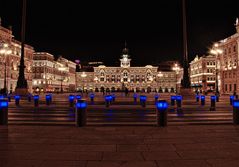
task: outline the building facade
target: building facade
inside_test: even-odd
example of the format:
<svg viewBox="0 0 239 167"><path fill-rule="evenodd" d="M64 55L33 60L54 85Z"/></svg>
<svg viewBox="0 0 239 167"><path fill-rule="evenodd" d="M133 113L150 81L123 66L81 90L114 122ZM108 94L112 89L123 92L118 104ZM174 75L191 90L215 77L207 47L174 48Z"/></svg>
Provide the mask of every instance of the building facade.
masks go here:
<svg viewBox="0 0 239 167"><path fill-rule="evenodd" d="M202 93L211 92L215 92L216 85L216 63L215 56L211 55L207 55L209 56L204 56L200 57L196 56L193 61L190 62L190 76L191 86L195 92L198 91Z"/></svg>
<svg viewBox="0 0 239 167"><path fill-rule="evenodd" d="M130 64L131 60L128 54L128 49L125 47L123 50L122 57L120 60L120 67L108 67L103 65L97 66L99 67L94 67L92 72L86 72L83 70L77 73L77 90L85 89L95 91L118 91L123 90L126 88L131 91L152 92L150 91L161 92L175 92L176 84L176 79L177 79L175 71L158 71L158 67L150 65L147 65L143 67L132 67Z"/></svg>
<svg viewBox="0 0 239 167"><path fill-rule="evenodd" d="M33 90L36 92L74 92L76 83L75 82L76 74L75 69L76 71L76 64L62 57L59 57L55 62L54 57L54 56L48 53L44 52L35 52L33 58Z"/></svg>
<svg viewBox="0 0 239 167"><path fill-rule="evenodd" d="M0 21L0 70L0 89L4 89L4 81L6 78L6 86L7 92L15 92L15 90L17 83L19 73L19 69L21 52L21 43L18 41L14 39L11 28L8 29L1 26L1 18ZM25 45L24 49L25 55L24 53L25 72L25 77L27 81L28 85L28 91L32 93L32 68L33 58L34 48L28 45Z"/></svg>
<svg viewBox="0 0 239 167"><path fill-rule="evenodd" d="M216 55L218 64L218 77L219 89L222 94L231 94L235 92L238 94L239 92L239 86L238 88L239 81L239 77L238 79L239 73L238 62L239 58L239 54L238 50L239 44L239 23L237 18L235 26L236 28L236 33L229 37L220 41L213 46L213 50L218 49L222 50L222 52L217 52Z"/></svg>

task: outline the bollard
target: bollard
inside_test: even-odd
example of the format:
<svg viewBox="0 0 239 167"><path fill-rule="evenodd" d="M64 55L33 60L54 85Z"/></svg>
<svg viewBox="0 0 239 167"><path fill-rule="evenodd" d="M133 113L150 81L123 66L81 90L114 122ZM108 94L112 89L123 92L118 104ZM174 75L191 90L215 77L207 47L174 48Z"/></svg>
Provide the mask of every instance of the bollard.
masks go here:
<svg viewBox="0 0 239 167"><path fill-rule="evenodd" d="M109 107L110 103L112 100L112 96L110 95L106 95L105 98L105 103L106 107Z"/></svg>
<svg viewBox="0 0 239 167"><path fill-rule="evenodd" d="M200 102L199 101L200 96L198 95L196 95L196 102Z"/></svg>
<svg viewBox="0 0 239 167"><path fill-rule="evenodd" d="M136 93L135 92L133 96L134 100L135 105L137 102L137 97L138 97Z"/></svg>
<svg viewBox="0 0 239 167"><path fill-rule="evenodd" d="M205 105L205 96L203 95L201 95L201 105Z"/></svg>
<svg viewBox="0 0 239 167"><path fill-rule="evenodd" d="M81 127L86 125L86 121L87 115L86 116L87 112L86 114L87 102L86 104L85 100L79 99L81 100L78 100L75 106L76 110L75 121L77 127Z"/></svg>
<svg viewBox="0 0 239 167"><path fill-rule="evenodd" d="M75 96L76 98L76 102L79 102L77 101L82 99L81 95L77 95Z"/></svg>
<svg viewBox="0 0 239 167"><path fill-rule="evenodd" d="M164 100L160 100L156 103L157 113L156 111L157 117L157 126L159 126L163 127L167 126L167 117L168 103Z"/></svg>
<svg viewBox="0 0 239 167"><path fill-rule="evenodd" d="M215 111L216 109L216 96L211 96L211 102L210 111Z"/></svg>
<svg viewBox="0 0 239 167"><path fill-rule="evenodd" d="M30 94L28 94L28 102L31 102L32 95Z"/></svg>
<svg viewBox="0 0 239 167"><path fill-rule="evenodd" d="M53 98L51 93L50 95L49 93L50 99L50 105L52 102L52 98Z"/></svg>
<svg viewBox="0 0 239 167"><path fill-rule="evenodd" d="M92 105L94 103L94 99L95 95L92 93L90 94L90 98Z"/></svg>
<svg viewBox="0 0 239 167"><path fill-rule="evenodd" d="M52 96L48 94L48 95L45 96L46 101L46 105L50 105L50 104L52 100L51 101L52 97Z"/></svg>
<svg viewBox="0 0 239 167"><path fill-rule="evenodd" d="M115 94L110 95L112 96L112 102L115 102L115 96L116 98Z"/></svg>
<svg viewBox="0 0 239 167"><path fill-rule="evenodd" d="M233 100L233 124L238 125L239 125L239 100Z"/></svg>
<svg viewBox="0 0 239 167"><path fill-rule="evenodd" d="M34 98L34 106L37 107L38 107L39 103L39 95L34 95L33 100Z"/></svg>
<svg viewBox="0 0 239 167"><path fill-rule="evenodd" d="M157 93L154 97L155 101L155 105L157 103L159 96Z"/></svg>
<svg viewBox="0 0 239 167"><path fill-rule="evenodd" d="M230 105L234 104L233 103L234 98L235 100L235 96L231 95L230 98Z"/></svg>
<svg viewBox="0 0 239 167"><path fill-rule="evenodd" d="M177 95L176 98L177 108L177 112L180 112L178 113L182 112L182 107L181 109L182 105L182 96L181 95Z"/></svg>
<svg viewBox="0 0 239 167"><path fill-rule="evenodd" d="M15 103L18 107L20 100L20 96L18 95L16 95L14 96L15 100Z"/></svg>
<svg viewBox="0 0 239 167"><path fill-rule="evenodd" d="M69 98L69 106L72 107L74 106L74 102L75 96L73 95L69 95L68 100Z"/></svg>
<svg viewBox="0 0 239 167"><path fill-rule="evenodd" d="M171 106L174 106L175 104L176 96L171 96Z"/></svg>
<svg viewBox="0 0 239 167"><path fill-rule="evenodd" d="M0 125L7 125L8 123L8 99L0 99Z"/></svg>
<svg viewBox="0 0 239 167"><path fill-rule="evenodd" d="M146 104L147 96L141 95L140 98L140 103L142 107L146 107Z"/></svg>

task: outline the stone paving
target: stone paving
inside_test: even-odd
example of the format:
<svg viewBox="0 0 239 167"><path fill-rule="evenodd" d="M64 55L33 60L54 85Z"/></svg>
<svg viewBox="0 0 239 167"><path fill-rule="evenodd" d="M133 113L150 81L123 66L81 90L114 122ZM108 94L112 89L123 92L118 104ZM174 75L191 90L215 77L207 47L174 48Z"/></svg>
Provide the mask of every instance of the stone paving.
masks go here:
<svg viewBox="0 0 239 167"><path fill-rule="evenodd" d="M12 126L0 126L0 167L80 167L171 167L184 167L191 166L195 167L223 166L228 167L239 166L239 126L229 125L215 125L175 126L171 126L164 128L157 127L133 126L107 126L103 127L89 126L81 128L58 126Z"/></svg>

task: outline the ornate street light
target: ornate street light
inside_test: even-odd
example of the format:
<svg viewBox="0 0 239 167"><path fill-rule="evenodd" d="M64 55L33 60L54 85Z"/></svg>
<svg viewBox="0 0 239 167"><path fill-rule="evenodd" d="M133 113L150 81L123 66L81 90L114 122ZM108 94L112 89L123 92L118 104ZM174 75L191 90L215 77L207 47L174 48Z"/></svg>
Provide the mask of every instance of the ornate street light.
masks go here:
<svg viewBox="0 0 239 167"><path fill-rule="evenodd" d="M60 79L61 83L61 87L60 90L62 94L63 92L63 87L62 83L64 79L63 78L63 72L66 71L66 67L61 66L63 67L58 67L58 70L61 71L61 81Z"/></svg>
<svg viewBox="0 0 239 167"><path fill-rule="evenodd" d="M160 79L160 86L162 90L162 84L161 79L163 76L163 74L160 70L159 73L157 75Z"/></svg>
<svg viewBox="0 0 239 167"><path fill-rule="evenodd" d="M83 79L82 78L83 84L83 92L84 90L84 78L88 77L86 76L88 75L84 72L82 72L81 76Z"/></svg>
<svg viewBox="0 0 239 167"><path fill-rule="evenodd" d="M223 53L224 52L220 49L218 44L216 43L215 42L214 46L210 51L210 53L216 56L215 59L215 75L216 77L215 82L216 92L214 93L219 94L218 81L218 70L217 63L218 65L218 60L217 60L219 55Z"/></svg>
<svg viewBox="0 0 239 167"><path fill-rule="evenodd" d="M8 93L7 88L6 80L7 74L6 66L7 62L7 56L11 54L12 52L10 48L9 50L8 44L3 44L3 46L0 50L0 54L4 56L4 62L3 60L4 66L4 94L7 94Z"/></svg>
<svg viewBox="0 0 239 167"><path fill-rule="evenodd" d="M176 78L176 86L175 84L176 88L175 86L176 92L177 95L177 76L179 72L180 68L177 63L173 65L175 66L171 69L173 69L174 72L175 70Z"/></svg>

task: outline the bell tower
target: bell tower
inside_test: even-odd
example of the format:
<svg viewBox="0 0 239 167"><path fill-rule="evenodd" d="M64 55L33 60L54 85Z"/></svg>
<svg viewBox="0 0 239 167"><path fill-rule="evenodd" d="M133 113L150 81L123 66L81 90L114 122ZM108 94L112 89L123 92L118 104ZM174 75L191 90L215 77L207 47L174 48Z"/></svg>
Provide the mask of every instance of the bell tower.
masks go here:
<svg viewBox="0 0 239 167"><path fill-rule="evenodd" d="M121 65L121 67L126 68L130 67L130 63L131 59L129 59L128 49L127 48L127 44L125 40L125 46L122 52L122 58L120 59Z"/></svg>

